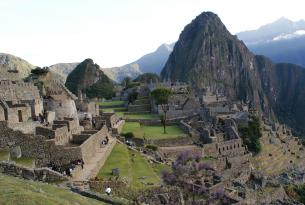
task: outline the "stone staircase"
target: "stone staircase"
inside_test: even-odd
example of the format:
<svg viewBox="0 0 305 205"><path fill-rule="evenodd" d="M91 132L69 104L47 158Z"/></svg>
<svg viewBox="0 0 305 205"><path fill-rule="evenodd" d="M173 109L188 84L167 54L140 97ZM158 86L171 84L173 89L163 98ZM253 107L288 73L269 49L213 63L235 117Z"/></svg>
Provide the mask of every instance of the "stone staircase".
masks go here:
<svg viewBox="0 0 305 205"><path fill-rule="evenodd" d="M116 143L116 138L110 137L109 139L109 143L103 147L100 148L97 152L95 156L88 162L84 164L84 168L83 169L79 169L74 173L72 173L73 178L72 179L73 182L82 181L86 181L88 180L96 177L99 171L106 161L110 154Z"/></svg>

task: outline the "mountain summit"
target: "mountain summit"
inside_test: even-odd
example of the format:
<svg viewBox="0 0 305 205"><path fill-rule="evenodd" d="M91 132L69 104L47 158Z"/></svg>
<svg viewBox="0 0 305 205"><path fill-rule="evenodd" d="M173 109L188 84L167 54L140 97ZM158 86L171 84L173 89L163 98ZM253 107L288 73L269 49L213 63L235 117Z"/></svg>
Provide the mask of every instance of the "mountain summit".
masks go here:
<svg viewBox="0 0 305 205"><path fill-rule="evenodd" d="M192 83L196 89L206 89L213 92L223 94L234 100L250 101L267 117L275 116L282 121L299 130L305 131L305 123L300 116L305 114L305 95L304 89L305 75L305 70L301 67L289 64L273 64L271 60L263 56L256 56L248 50L244 43L235 36L231 35L217 15L211 12L204 12L198 16L188 25L184 29L180 35L178 42L175 45L174 49L161 73L163 79L177 80Z"/></svg>

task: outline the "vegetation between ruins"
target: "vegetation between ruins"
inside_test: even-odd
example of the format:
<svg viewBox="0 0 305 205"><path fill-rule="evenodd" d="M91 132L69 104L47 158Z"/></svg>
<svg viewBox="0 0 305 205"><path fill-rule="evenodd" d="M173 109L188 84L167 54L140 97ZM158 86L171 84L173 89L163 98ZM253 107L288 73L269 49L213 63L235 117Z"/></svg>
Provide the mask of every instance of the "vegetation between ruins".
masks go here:
<svg viewBox="0 0 305 205"><path fill-rule="evenodd" d="M140 125L140 123L136 122L126 122L123 128L122 133L126 133L130 132L134 133L134 136L138 138L144 138L148 140L170 139L172 139L181 137L185 137L187 136L185 132L177 125L171 125L167 126L167 132L165 135L163 131L163 126L152 126Z"/></svg>
<svg viewBox="0 0 305 205"><path fill-rule="evenodd" d="M240 134L241 132L241 136L243 140L243 141L247 146L249 150L255 153L259 153L260 152L262 148L261 146L260 139L262 135L261 131L261 127L259 119L257 117L253 117L251 121L249 121L249 123L247 127L240 127L239 130Z"/></svg>
<svg viewBox="0 0 305 205"><path fill-rule="evenodd" d="M161 182L159 173L162 172L159 170L165 167L163 166L153 166L149 163L145 157L141 156L138 152L128 149L126 145L122 144L117 144L114 148L110 155L105 164L98 174L98 178L106 180L111 178L113 179L117 178L128 183L132 188L142 188L159 185ZM119 176L115 177L112 173L112 169L116 169L114 168L118 168L119 172Z"/></svg>

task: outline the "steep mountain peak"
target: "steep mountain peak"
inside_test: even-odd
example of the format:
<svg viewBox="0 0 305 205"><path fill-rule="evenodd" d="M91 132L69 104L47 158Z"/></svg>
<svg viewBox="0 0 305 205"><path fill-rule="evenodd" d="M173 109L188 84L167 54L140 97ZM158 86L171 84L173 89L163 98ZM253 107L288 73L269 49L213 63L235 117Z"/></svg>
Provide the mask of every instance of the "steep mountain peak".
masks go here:
<svg viewBox="0 0 305 205"><path fill-rule="evenodd" d="M192 26L203 29L209 27L211 23L212 24L220 26L218 27L224 29L225 29L225 26L220 19L215 13L211 12L203 12L195 18L188 26Z"/></svg>
<svg viewBox="0 0 305 205"><path fill-rule="evenodd" d="M174 49L160 75L165 79L175 80L190 82L198 89L208 89L213 92L225 94L231 97L245 100L252 99L258 102L259 100L256 96L254 97L252 82L253 80L251 76L255 75L256 69L255 70L254 56L246 47L246 46L228 31L217 15L211 12L203 12L184 28Z"/></svg>
<svg viewBox="0 0 305 205"><path fill-rule="evenodd" d="M172 52L173 48L171 45L172 44L164 44L166 43L163 44L157 48L158 49L154 52Z"/></svg>
<svg viewBox="0 0 305 205"><path fill-rule="evenodd" d="M100 68L99 65L95 64L92 59L88 58L76 66L76 67L68 76L65 85L72 93L77 94L79 90L85 92L89 98L99 97L100 98L110 98L113 96L114 88L113 82L108 78Z"/></svg>

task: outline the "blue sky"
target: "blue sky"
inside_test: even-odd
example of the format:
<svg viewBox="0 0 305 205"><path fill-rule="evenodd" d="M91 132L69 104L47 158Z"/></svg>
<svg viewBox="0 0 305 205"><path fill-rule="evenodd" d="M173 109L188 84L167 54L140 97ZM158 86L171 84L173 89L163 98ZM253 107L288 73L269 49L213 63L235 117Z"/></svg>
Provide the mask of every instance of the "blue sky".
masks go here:
<svg viewBox="0 0 305 205"><path fill-rule="evenodd" d="M305 19L304 9L305 5L302 0L218 0L88 0L0 0L0 52L14 54L27 60L34 65L45 66L61 62L78 62L90 57L102 67L119 66L137 59L142 55L155 50L161 43L171 43L177 40L185 25L203 11L212 11L218 14L229 30L233 33L245 30L254 29L262 25L273 21L283 16L293 20Z"/></svg>

